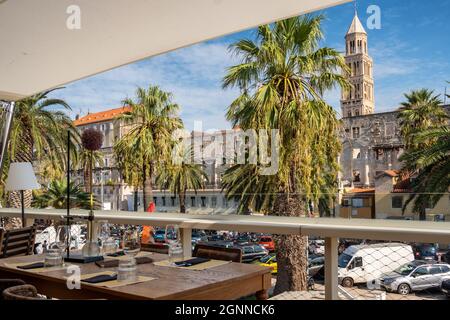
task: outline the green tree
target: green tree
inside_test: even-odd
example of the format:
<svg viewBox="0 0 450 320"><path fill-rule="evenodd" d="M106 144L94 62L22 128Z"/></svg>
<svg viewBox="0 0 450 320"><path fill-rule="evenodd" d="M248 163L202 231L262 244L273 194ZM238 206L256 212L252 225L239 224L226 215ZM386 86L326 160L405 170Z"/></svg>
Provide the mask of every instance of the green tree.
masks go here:
<svg viewBox="0 0 450 320"><path fill-rule="evenodd" d="M63 209L67 208L67 181L64 179L60 180L55 180L50 183L46 189L35 195L32 203L33 207L42 208L46 208L50 207L56 209ZM70 182L69 187L70 195L70 199L69 203L71 208L90 209L90 193L82 191L81 185L77 185L76 186L74 182ZM99 207L98 203L96 203L96 207Z"/></svg>
<svg viewBox="0 0 450 320"><path fill-rule="evenodd" d="M95 166L103 167L104 163L103 153L98 150L92 152L86 149L82 148L80 151L78 164L79 168L83 171L84 191L89 193L91 189L92 180L91 182L90 177L92 176L91 169L91 155L92 157L92 162L94 166L93 170L95 171Z"/></svg>
<svg viewBox="0 0 450 320"><path fill-rule="evenodd" d="M71 146L73 151L78 143L78 135L69 116L64 112L70 109L69 105L63 100L55 98L50 98L49 94L55 90L48 90L29 97L16 102L14 112L10 136L8 151L8 162L17 162L48 161L48 166L54 170L60 172L65 170L66 160L67 130L72 132ZM9 205L17 208L21 206L20 192L13 191L9 195ZM32 192L29 190L25 192L25 207L30 207L32 200ZM21 225L20 219L12 219L7 223L7 227L17 227ZM8 167L5 165L4 169L7 173Z"/></svg>
<svg viewBox="0 0 450 320"><path fill-rule="evenodd" d="M228 107L227 118L244 130L251 129L278 129L279 136L278 171L273 175L261 175L261 164L236 165L225 172L224 185L228 197L239 197L241 210L245 207L275 215L293 217L306 215L308 201L318 202L322 190L332 176L333 181L337 179L338 166L337 159L341 148L338 136L339 123L335 110L321 99L325 91L338 85L349 90L349 84L345 76L348 71L343 56L334 49L318 46L323 37L321 29L322 15L296 17L258 28L255 41L247 39L237 41L230 47L236 55L242 59L240 64L230 67L223 81L223 87L238 87L242 94ZM278 271L275 293L286 291L307 290L307 238L295 235L278 235L276 239Z"/></svg>
<svg viewBox="0 0 450 320"><path fill-rule="evenodd" d="M139 158L142 166L140 170L142 177L144 207L146 210L153 199L152 186L152 180L159 164L170 158L172 134L176 129L182 128L182 122L178 115L179 106L172 102L172 94L162 90L157 86L149 86L149 89L138 88L136 91L136 100L126 99L122 103L131 107L131 111L118 116L118 120L123 122L129 126L129 130L121 139L117 141L115 148L124 152L128 152Z"/></svg>
<svg viewBox="0 0 450 320"><path fill-rule="evenodd" d="M406 101L400 104L403 106L399 108L398 118L400 119L401 134L405 143L405 149L409 149L419 147L415 141L414 134L421 131L426 130L430 128L439 126L444 124L448 116L444 109L441 106L442 102L439 98L439 95L434 95L434 91L426 89L421 89L419 90L414 90L409 93L405 94Z"/></svg>
<svg viewBox="0 0 450 320"><path fill-rule="evenodd" d="M191 150L186 152L180 151L181 152L179 161L173 161L160 169L155 182L163 189L169 189L174 195L179 197L180 213L186 213L186 190L194 190L195 194L199 188L200 189L204 187L204 182L208 180L207 175L200 165L192 163L193 159Z"/></svg>
<svg viewBox="0 0 450 320"><path fill-rule="evenodd" d="M426 212L425 208L429 205L435 206L444 195L448 195L448 191L450 186L450 129L447 125L442 127L432 128L416 133L413 138L416 144L421 145L421 148L414 148L407 151L401 156L400 160L404 162L403 170L417 175L411 182L411 193L409 199L404 203L403 213L409 204L414 201L413 208L413 212L418 213L420 220L426 220Z"/></svg>
<svg viewBox="0 0 450 320"><path fill-rule="evenodd" d="M115 161L121 176L124 182L128 185L133 187L134 193L134 211L138 211L138 193L140 188L143 184L143 176L141 170L143 166L141 157L137 157L133 154L128 151L128 146L124 144L116 144L113 149L114 153Z"/></svg>
<svg viewBox="0 0 450 320"><path fill-rule="evenodd" d="M405 144L405 154L399 159L404 162L402 169L402 175L406 177L417 175L420 180L414 179L411 187L413 192L403 208L403 212L405 212L407 205L414 200L413 213L419 213L419 220L426 220L426 209L432 198L431 193L435 191L429 189L430 184L428 178L424 178L423 174L426 174L431 167L424 166L419 162L419 158L411 158L411 155L419 156L423 151L432 148L437 141L430 135L426 132L433 132L434 129L444 125L449 117L447 113L441 106L442 102L439 98L439 95L434 95L434 91L426 89L414 90L404 95L406 100L399 109L398 117L400 120L401 134Z"/></svg>

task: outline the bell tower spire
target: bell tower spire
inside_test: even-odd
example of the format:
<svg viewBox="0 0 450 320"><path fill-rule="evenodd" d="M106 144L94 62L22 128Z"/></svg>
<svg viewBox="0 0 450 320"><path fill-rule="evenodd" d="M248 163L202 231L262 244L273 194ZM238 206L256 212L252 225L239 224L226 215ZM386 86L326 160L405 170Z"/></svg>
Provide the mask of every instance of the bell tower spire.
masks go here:
<svg viewBox="0 0 450 320"><path fill-rule="evenodd" d="M352 90L343 90L341 94L341 108L343 117L350 117L374 113L374 92L373 69L373 62L368 52L368 41L367 34L361 22L358 17L356 4L355 0L354 5L355 12L354 17L345 37L346 47L345 60L349 70L348 78L352 85Z"/></svg>

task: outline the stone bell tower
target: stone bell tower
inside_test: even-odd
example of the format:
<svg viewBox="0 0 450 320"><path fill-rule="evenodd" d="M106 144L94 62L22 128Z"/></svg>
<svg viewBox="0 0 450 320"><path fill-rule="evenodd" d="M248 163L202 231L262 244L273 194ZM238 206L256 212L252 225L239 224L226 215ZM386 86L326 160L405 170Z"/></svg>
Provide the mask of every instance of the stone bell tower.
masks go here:
<svg viewBox="0 0 450 320"><path fill-rule="evenodd" d="M367 33L359 19L356 11L352 22L345 37L346 43L346 48L345 61L350 70L348 78L352 85L352 90L342 90L341 97L341 108L343 117L351 117L370 114L374 113L374 92L373 69L373 62L368 53Z"/></svg>

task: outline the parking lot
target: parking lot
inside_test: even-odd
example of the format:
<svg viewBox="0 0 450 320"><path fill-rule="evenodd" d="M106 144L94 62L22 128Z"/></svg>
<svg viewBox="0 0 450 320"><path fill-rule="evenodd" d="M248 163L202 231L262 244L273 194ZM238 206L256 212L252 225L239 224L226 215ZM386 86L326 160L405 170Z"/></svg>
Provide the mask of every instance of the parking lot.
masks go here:
<svg viewBox="0 0 450 320"><path fill-rule="evenodd" d="M345 300L351 300L353 298L357 300L435 300L447 300L446 296L442 294L439 290L435 290L416 292L406 295L402 295L395 293L390 293L383 290L370 290L363 286L355 286L351 288L343 288L350 296L347 297L343 294L339 294L340 299ZM269 293L271 297L271 300L325 300L325 288L323 283L316 282L313 290L307 291L294 291L286 292L276 296L273 296L273 289L276 283L276 277L272 277L272 287Z"/></svg>

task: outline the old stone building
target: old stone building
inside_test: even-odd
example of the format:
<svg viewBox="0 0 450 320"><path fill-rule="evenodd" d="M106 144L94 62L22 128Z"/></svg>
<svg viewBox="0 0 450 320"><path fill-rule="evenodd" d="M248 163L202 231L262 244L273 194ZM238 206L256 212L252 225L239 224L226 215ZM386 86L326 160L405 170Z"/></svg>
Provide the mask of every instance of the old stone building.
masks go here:
<svg viewBox="0 0 450 320"><path fill-rule="evenodd" d="M399 125L396 112L375 113L373 70L373 61L369 54L369 47L367 34L356 13L345 37L346 45L346 51L345 60L350 70L349 79L353 86L352 90L343 90L341 96L341 107L344 125L341 134L343 149L340 159L340 164L342 169L341 182L344 187L373 187L375 183L375 177L384 170L399 169L400 165L398 159L403 151L403 144L400 136Z"/></svg>
<svg viewBox="0 0 450 320"><path fill-rule="evenodd" d="M340 159L340 163L342 172L341 179L343 186L366 187L373 187L375 184L375 177L380 173L386 170L396 169L400 169L401 165L399 158L403 151L403 143L400 135L399 124L397 117L398 112L385 112L343 118L344 126L341 136L343 146L343 150Z"/></svg>
<svg viewBox="0 0 450 320"><path fill-rule="evenodd" d="M399 174L402 164L398 159L404 151L404 145L400 132L400 123L398 117L398 111L375 113L373 70L373 63L369 53L367 35L356 13L345 37L346 45L346 52L345 59L350 71L348 77L354 88L341 92L341 106L343 126L340 134L343 149L339 159L341 168L340 177L340 205L339 212L341 217L366 218L408 217L415 218L411 203L403 212L403 206L410 195L410 190L398 188L398 183L402 181ZM426 208L427 216L430 220L447 216L450 220L450 196L442 196L438 204ZM450 113L450 106L443 106L446 110Z"/></svg>
<svg viewBox="0 0 450 320"><path fill-rule="evenodd" d="M119 139L127 132L128 128L122 121L117 121L116 117L126 112L130 111L130 107L121 107L94 113L89 113L82 117L78 117L73 121L74 125L81 134L85 129L92 128L98 130L103 134L104 138L102 146L100 150L103 156L103 164L101 167L97 162L93 171L93 193L101 204L104 210L120 210L127 209L127 196L131 194L132 188L125 184L117 167L114 159L113 148L114 143ZM83 171L81 168L73 173L73 180L78 183L84 183L83 178Z"/></svg>

